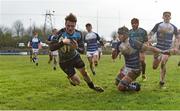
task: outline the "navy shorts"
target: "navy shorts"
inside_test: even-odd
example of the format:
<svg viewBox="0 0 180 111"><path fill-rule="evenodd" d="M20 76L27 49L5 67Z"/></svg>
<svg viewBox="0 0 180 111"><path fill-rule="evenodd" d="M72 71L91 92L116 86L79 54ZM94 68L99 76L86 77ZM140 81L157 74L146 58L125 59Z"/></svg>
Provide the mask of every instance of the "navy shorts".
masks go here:
<svg viewBox="0 0 180 111"><path fill-rule="evenodd" d="M61 63L59 63L61 69L70 77L72 76L76 73L75 68L77 68L77 69L85 67L85 65L80 56L78 54L76 57L69 61Z"/></svg>

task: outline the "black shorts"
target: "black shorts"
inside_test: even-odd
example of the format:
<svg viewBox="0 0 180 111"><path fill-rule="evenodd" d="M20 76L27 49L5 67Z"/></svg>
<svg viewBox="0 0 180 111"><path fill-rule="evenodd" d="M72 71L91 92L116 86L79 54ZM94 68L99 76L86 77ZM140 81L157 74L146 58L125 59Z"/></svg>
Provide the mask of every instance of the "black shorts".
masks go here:
<svg viewBox="0 0 180 111"><path fill-rule="evenodd" d="M85 65L80 56L79 55L77 56L73 59L69 61L61 63L59 63L60 67L69 77L73 76L76 72L75 73L75 68L77 68L77 69L85 67Z"/></svg>

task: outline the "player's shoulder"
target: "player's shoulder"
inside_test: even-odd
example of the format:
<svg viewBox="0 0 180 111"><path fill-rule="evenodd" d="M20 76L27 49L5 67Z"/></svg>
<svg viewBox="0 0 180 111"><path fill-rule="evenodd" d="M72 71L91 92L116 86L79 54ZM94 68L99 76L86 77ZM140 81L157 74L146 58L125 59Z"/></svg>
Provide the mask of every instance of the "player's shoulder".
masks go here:
<svg viewBox="0 0 180 111"><path fill-rule="evenodd" d="M147 31L143 28L139 27L139 30L146 32Z"/></svg>
<svg viewBox="0 0 180 111"><path fill-rule="evenodd" d="M82 36L82 32L79 30L75 29L74 35L75 34L77 36Z"/></svg>
<svg viewBox="0 0 180 111"><path fill-rule="evenodd" d="M75 29L75 32L78 33L83 33L79 30Z"/></svg>
<svg viewBox="0 0 180 111"><path fill-rule="evenodd" d="M133 29L131 29L130 28L129 33L133 32Z"/></svg>
<svg viewBox="0 0 180 111"><path fill-rule="evenodd" d="M97 35L99 34L93 31L92 33L93 33Z"/></svg>
<svg viewBox="0 0 180 111"><path fill-rule="evenodd" d="M65 32L65 28L61 28L57 33L57 35L60 35Z"/></svg>
<svg viewBox="0 0 180 111"><path fill-rule="evenodd" d="M174 24L170 23L173 27L177 29L177 28Z"/></svg>
<svg viewBox="0 0 180 111"><path fill-rule="evenodd" d="M157 24L163 24L165 22L159 22L155 24L159 25Z"/></svg>

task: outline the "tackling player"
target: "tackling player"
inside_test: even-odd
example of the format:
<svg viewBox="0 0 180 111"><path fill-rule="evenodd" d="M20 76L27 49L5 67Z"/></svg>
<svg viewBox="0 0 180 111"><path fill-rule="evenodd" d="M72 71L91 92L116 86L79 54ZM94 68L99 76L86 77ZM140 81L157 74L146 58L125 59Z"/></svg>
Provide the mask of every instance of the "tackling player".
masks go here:
<svg viewBox="0 0 180 111"><path fill-rule="evenodd" d="M159 49L151 46L148 46L136 40L134 40L130 38L128 38L129 31L128 28L124 27L122 27L118 29L118 32L119 36L118 36L120 41L117 46L115 50L116 51L113 51L114 58L116 58L117 57L119 52L123 55L125 60L125 64L121 69L119 74L117 75L115 84L116 84L119 91L139 91L140 89L140 84L136 82L134 82L139 75L140 75L141 71L141 64L139 60L140 57L139 54L140 51L151 51L154 53L158 53L156 54L163 52Z"/></svg>

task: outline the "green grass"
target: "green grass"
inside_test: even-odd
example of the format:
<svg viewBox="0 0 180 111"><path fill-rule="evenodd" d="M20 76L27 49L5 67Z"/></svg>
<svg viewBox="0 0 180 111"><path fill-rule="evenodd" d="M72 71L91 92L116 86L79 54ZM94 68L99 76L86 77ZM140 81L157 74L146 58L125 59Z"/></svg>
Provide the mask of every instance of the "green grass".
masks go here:
<svg viewBox="0 0 180 111"><path fill-rule="evenodd" d="M139 110L143 109L148 110L171 110L173 109L180 110L180 68L177 67L178 60L180 60L179 56L171 56L168 62L167 67L166 85L167 89L159 89L158 85L159 79L159 68L156 70L152 70L152 56L146 56L147 68L147 73L148 79L146 82L142 82L140 76L137 80L142 86L142 90L139 92L119 92L114 84L114 80L120 68L123 64L123 60L117 60L113 63L110 56L103 56L96 70L97 74L96 76L93 76L89 69L89 65L85 56L82 56L86 63L88 72L95 83L96 84L103 87L106 91L102 93L98 93L88 88L86 84L83 80L80 74L81 82L80 86L71 86L66 78L66 76L59 67L55 72L52 68L47 62L48 60L48 56L40 56L39 65L38 67L31 63L28 56L0 56L0 110L28 110L70 110L74 109L101 110Z"/></svg>

